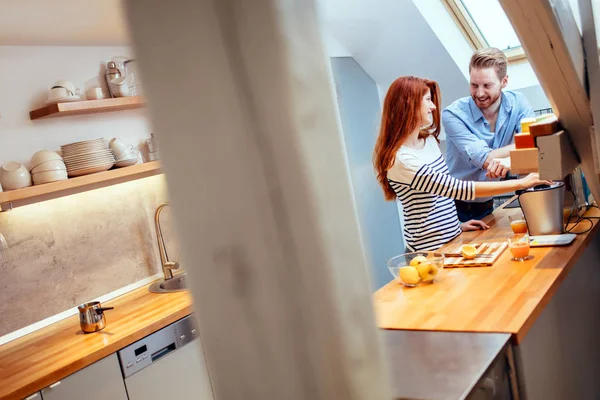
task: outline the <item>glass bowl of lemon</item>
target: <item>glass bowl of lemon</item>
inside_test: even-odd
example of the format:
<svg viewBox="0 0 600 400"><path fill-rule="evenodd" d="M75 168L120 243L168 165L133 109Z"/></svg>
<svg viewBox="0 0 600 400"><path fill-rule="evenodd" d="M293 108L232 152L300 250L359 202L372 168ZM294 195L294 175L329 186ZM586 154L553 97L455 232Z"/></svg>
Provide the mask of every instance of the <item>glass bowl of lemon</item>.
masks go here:
<svg viewBox="0 0 600 400"><path fill-rule="evenodd" d="M408 287L415 287L421 285L433 283L439 277L444 265L444 255L438 252L431 252L424 251L420 252L412 252L399 255L392 258L386 263L395 280Z"/></svg>

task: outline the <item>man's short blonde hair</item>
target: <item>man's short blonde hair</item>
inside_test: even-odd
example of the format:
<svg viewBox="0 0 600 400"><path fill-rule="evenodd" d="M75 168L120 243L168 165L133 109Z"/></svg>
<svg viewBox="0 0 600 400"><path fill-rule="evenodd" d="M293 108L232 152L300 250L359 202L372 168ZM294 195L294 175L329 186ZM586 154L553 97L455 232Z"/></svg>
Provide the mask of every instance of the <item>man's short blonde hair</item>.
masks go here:
<svg viewBox="0 0 600 400"><path fill-rule="evenodd" d="M507 75L507 67L508 61L504 53L500 50L496 48L491 47L475 51L472 56L469 65L469 73L474 68L481 69L493 67L495 70L500 81Z"/></svg>

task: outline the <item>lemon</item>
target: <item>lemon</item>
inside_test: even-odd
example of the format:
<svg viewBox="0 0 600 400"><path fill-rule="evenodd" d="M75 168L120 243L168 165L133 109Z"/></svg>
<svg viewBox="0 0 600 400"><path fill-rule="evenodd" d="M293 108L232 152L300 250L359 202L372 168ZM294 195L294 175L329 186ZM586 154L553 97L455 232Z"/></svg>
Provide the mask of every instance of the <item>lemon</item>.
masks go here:
<svg viewBox="0 0 600 400"><path fill-rule="evenodd" d="M420 279L420 278L419 274L416 268L411 266L407 266L405 267L401 267L399 270L399 275L402 282L408 285L415 285L419 283Z"/></svg>
<svg viewBox="0 0 600 400"><path fill-rule="evenodd" d="M471 245L463 245L461 249L462 256L467 259L473 259L476 257L477 251L475 247Z"/></svg>
<svg viewBox="0 0 600 400"><path fill-rule="evenodd" d="M416 268L419 274L420 279L424 282L432 282L438 272L438 268L435 264L428 262L424 263L420 263Z"/></svg>
<svg viewBox="0 0 600 400"><path fill-rule="evenodd" d="M427 258L423 256L415 256L410 262L410 266L415 267L423 263L427 263L429 262Z"/></svg>

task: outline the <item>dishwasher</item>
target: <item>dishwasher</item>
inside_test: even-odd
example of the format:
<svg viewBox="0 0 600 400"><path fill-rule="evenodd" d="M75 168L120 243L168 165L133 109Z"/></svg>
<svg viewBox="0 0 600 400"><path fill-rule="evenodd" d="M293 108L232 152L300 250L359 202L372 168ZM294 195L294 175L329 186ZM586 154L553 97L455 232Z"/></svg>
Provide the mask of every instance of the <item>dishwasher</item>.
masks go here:
<svg viewBox="0 0 600 400"><path fill-rule="evenodd" d="M213 396L206 366L202 352L201 344L197 334L197 327L195 319L190 315L124 348L118 352L119 360L129 400L151 400L158 399L181 400L186 399L213 400Z"/></svg>

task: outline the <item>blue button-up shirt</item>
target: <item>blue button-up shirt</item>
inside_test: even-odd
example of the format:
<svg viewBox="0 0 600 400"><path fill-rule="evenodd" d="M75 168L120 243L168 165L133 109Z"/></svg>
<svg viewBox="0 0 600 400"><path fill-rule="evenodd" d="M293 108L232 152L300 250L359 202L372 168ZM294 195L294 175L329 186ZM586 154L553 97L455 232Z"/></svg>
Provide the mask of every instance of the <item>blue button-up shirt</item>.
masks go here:
<svg viewBox="0 0 600 400"><path fill-rule="evenodd" d="M450 173L454 177L462 180L473 181L488 181L483 165L491 151L514 143L514 134L520 131L520 122L522 118L535 116L533 110L526 99L521 93L509 91L503 91L494 133L490 131L490 125L471 97L465 97L457 100L445 109L442 114L442 120L447 139L446 158ZM479 198L475 201L485 201L489 198Z"/></svg>

